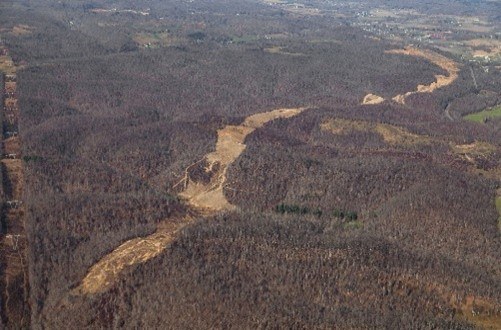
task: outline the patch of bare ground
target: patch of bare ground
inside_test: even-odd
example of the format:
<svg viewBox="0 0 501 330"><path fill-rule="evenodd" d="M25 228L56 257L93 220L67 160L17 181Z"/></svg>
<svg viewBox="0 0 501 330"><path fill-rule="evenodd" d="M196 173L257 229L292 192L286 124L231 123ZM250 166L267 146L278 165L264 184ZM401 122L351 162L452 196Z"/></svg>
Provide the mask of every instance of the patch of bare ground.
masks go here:
<svg viewBox="0 0 501 330"><path fill-rule="evenodd" d="M435 75L436 81L428 85L418 85L416 90L395 96L393 100L398 103L405 104L405 101L408 96L418 93L430 93L440 88L450 85L458 78L459 70L458 64L450 59L442 55L429 50L419 49L407 47L405 49L401 49L386 51L387 54L400 54L424 58L448 72L448 76L440 75Z"/></svg>
<svg viewBox="0 0 501 330"><path fill-rule="evenodd" d="M245 138L255 130L276 119L293 117L301 113L306 108L295 108L293 109L279 109L268 112L257 114L247 117L241 125L229 125L217 131L218 137L214 151L206 155L203 159L189 166L185 171L185 175L178 185L183 185L183 191L179 194L198 214L213 215L221 211L234 209L236 207L229 203L224 195L223 190L226 180L226 172L229 165L236 160L245 149ZM84 295L104 292L118 279L121 272L130 267L145 262L158 255L171 243L177 232L192 222L192 217L188 216L173 224L165 223L151 236L135 238L127 241L105 256L91 267L79 286L72 290L71 295ZM203 162L206 166L204 170L210 178L204 181L195 180L190 175L190 169Z"/></svg>
<svg viewBox="0 0 501 330"><path fill-rule="evenodd" d="M5 91L8 93L14 93L16 90L16 82L5 82L4 85Z"/></svg>
<svg viewBox="0 0 501 330"><path fill-rule="evenodd" d="M16 67L14 64L12 60L9 56L0 56L0 72L7 75L12 75L16 73Z"/></svg>
<svg viewBox="0 0 501 330"><path fill-rule="evenodd" d="M381 103L385 101L386 100L382 97L374 94L367 94L364 98L362 102L362 106L363 105L380 104Z"/></svg>
<svg viewBox="0 0 501 330"><path fill-rule="evenodd" d="M173 239L176 233L192 221L191 217L187 216L177 223L164 224L160 230L150 236L135 238L127 241L111 252L90 268L87 274L78 287L74 289L71 293L75 295L80 294L94 294L103 292L111 286L121 273L128 267L139 264L151 259L160 254Z"/></svg>
<svg viewBox="0 0 501 330"><path fill-rule="evenodd" d="M208 183L197 182L189 178L189 171L187 170L184 177L181 181L184 186L184 191L178 195L183 198L194 208L198 210L203 210L211 212L233 209L235 207L228 202L223 193L223 188L226 181L226 172L229 165L236 160L246 147L244 143L245 138L256 129L275 119L294 117L306 109L304 108L296 108L292 109L280 109L264 113L261 113L250 116L240 125L229 125L217 132L218 137L215 150L205 156L204 160L207 164L205 171L212 174Z"/></svg>

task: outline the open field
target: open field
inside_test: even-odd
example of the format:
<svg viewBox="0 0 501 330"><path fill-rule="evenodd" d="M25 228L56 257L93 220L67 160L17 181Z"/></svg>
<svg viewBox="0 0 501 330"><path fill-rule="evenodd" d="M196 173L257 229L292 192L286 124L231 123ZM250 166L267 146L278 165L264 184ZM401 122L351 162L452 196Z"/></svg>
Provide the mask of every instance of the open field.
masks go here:
<svg viewBox="0 0 501 330"><path fill-rule="evenodd" d="M480 112L470 114L464 117L464 119L475 122L482 123L489 119L491 119L496 118L501 116L501 106L496 107L484 110Z"/></svg>

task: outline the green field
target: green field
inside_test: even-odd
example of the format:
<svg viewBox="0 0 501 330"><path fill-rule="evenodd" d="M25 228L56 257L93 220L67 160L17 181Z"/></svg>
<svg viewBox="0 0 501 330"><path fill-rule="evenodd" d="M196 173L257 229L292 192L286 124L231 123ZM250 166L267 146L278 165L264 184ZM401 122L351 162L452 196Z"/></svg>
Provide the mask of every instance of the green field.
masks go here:
<svg viewBox="0 0 501 330"><path fill-rule="evenodd" d="M496 106L496 107L484 110L480 112L470 114L464 117L464 119L475 122L483 123L486 119L490 118L501 117L501 106Z"/></svg>

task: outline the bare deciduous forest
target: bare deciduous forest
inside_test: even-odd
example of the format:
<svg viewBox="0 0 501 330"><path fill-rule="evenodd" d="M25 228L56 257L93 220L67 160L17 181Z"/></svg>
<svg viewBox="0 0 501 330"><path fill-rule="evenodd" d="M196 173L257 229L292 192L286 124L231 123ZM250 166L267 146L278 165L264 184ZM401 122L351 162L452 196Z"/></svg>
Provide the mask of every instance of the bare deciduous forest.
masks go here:
<svg viewBox="0 0 501 330"><path fill-rule="evenodd" d="M499 118L476 124L461 117L501 103L501 73L494 63L486 69L438 48L428 50L451 60L458 68L457 78L430 93L412 93L399 103L391 99L451 74L425 58L389 52L409 45L403 41L384 40L346 23L346 17L288 11L264 1L131 1L96 0L42 1L5 1L0 4L0 30L4 95L8 76L5 65L10 58L15 63L19 117L20 161L23 171L22 203L26 241L26 284L19 285L30 292L23 307L30 312L29 329L174 328L342 328L497 329L501 324L501 246L499 205L501 170L501 129ZM109 275L113 280L96 293L86 293L78 289L91 268L119 247L155 233L168 233L174 237L146 258L133 248L126 250L134 261ZM228 207L216 211L197 208L182 194L188 184L200 191L218 181ZM209 159L226 135L225 127L241 138L234 161L216 162ZM0 270L1 324L12 328L14 317L7 306L6 272ZM292 114L258 124L251 122L252 116L277 109L302 109ZM4 207L0 234L5 241L8 227L5 221L6 191L0 191L0 201ZM435 9L407 0L403 6L434 14ZM4 102L3 136L13 131L7 124L8 104ZM381 97L377 104L362 104L368 93ZM478 6L479 15L499 7L494 3ZM450 10L465 11L470 4L454 3ZM0 265L5 265L7 252L2 244Z"/></svg>

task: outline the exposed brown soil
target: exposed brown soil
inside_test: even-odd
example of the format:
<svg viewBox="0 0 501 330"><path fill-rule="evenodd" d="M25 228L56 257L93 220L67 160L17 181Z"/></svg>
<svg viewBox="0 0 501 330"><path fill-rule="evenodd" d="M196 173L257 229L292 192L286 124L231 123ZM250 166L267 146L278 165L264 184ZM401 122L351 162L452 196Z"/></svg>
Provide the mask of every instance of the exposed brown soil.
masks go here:
<svg viewBox="0 0 501 330"><path fill-rule="evenodd" d="M383 97L373 94L367 94L364 98L362 102L363 105L378 104L379 104L385 101Z"/></svg>
<svg viewBox="0 0 501 330"><path fill-rule="evenodd" d="M459 68L457 63L446 57L437 53L427 50L416 49L411 47L407 47L404 49L400 49L387 51L388 54L400 54L425 58L426 59L448 72L448 76L440 75L436 75L436 81L428 85L418 85L416 90L395 96L393 100L398 103L405 104L405 101L408 96L418 93L430 93L439 88L447 86L453 83L458 78Z"/></svg>
<svg viewBox="0 0 501 330"><path fill-rule="evenodd" d="M385 52L389 54L401 54L425 58L434 64L440 67L448 72L448 76L440 75L435 75L436 81L428 85L418 85L416 90L397 95L391 99L394 101L401 104L405 104L405 101L408 96L418 93L431 93L437 89L452 84L458 77L459 69L457 63L440 54L427 50L421 50L409 47L406 48L387 51ZM362 105L379 104L385 101L383 97L373 94L367 94L362 101Z"/></svg>
<svg viewBox="0 0 501 330"><path fill-rule="evenodd" d="M226 181L226 172L229 165L236 160L246 147L244 143L245 138L256 129L261 127L268 122L280 118L288 118L297 115L302 112L305 108L297 108L295 109L280 109L264 113L256 114L249 117L240 125L229 125L217 132L218 136L215 151L205 156L205 160L207 163L206 172L211 173L211 178L208 183L196 182L190 179L188 170L183 179L184 191L180 193L181 197L186 199L191 206L197 210L213 212L217 211L233 209L235 207L229 203L223 193L223 188Z"/></svg>
<svg viewBox="0 0 501 330"><path fill-rule="evenodd" d="M236 160L245 149L245 138L255 130L269 122L279 118L289 118L300 114L306 108L296 108L292 109L279 109L268 112L257 114L247 117L241 125L229 125L217 131L218 137L214 151L208 154L201 160L189 166L185 171L185 175L179 183L183 185L183 191L179 194L198 214L213 215L221 211L235 209L234 205L230 204L224 195L223 190L226 180L226 173L228 166ZM86 294L93 294L106 291L119 277L120 273L130 267L145 262L158 255L171 243L177 232L192 222L192 217L188 216L173 224L166 223L150 236L135 238L127 241L105 256L90 268L87 274L78 287L71 292L75 295ZM209 178L208 180L195 180L191 175L191 169L203 163L206 166L204 170Z"/></svg>
<svg viewBox="0 0 501 330"><path fill-rule="evenodd" d="M161 253L172 240L177 232L191 222L192 217L186 217L181 222L173 224L166 225L160 230L150 236L135 238L127 241L114 250L89 269L88 273L81 283L71 294L93 294L102 292L109 288L123 271L127 268L147 261Z"/></svg>

